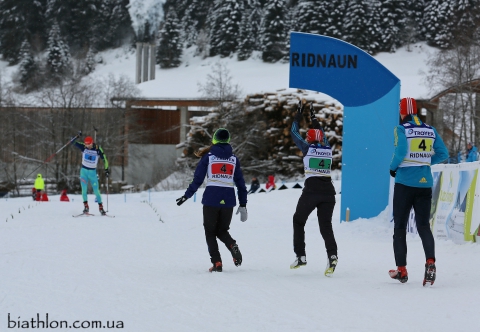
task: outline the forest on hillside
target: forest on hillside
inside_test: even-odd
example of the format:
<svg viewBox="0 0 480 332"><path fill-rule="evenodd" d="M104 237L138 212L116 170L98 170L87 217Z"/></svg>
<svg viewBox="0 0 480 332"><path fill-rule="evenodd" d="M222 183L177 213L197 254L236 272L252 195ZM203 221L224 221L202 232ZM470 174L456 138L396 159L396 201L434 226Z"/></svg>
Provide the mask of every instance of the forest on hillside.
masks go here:
<svg viewBox="0 0 480 332"><path fill-rule="evenodd" d="M320 34L338 38L353 44L372 54L380 52L394 52L398 47L425 40L429 45L445 49L474 38L480 22L480 0L131 0L0 0L0 51L2 58L11 65L20 64L15 80L18 92L30 92L66 79L87 75L95 69L97 52L127 44L133 47L136 42L155 43L157 47L156 62L162 69L180 66L183 49L195 46L197 56L208 57L219 55L223 57L236 56L241 61L249 58L253 51L260 51L264 62L289 61L289 31L295 31Z"/></svg>

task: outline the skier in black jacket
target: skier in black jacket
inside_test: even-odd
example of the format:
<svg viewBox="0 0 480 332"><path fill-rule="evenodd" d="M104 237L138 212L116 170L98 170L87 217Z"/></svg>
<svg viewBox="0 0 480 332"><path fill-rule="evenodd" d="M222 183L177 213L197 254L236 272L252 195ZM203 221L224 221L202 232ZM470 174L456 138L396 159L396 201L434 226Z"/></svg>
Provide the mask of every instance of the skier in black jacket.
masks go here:
<svg viewBox="0 0 480 332"><path fill-rule="evenodd" d="M325 270L325 275L330 276L334 271L338 261L337 250L337 246L332 227L332 216L335 204L335 191L331 178L332 151L326 138L324 132L315 116L313 105L314 104L310 103L310 115L312 122L313 129L308 129L306 141L302 138L299 132L299 123L303 117L304 106L300 100L291 130L292 138L297 146L302 152L306 179L302 194L297 204L296 210L293 219L294 241L294 251L297 257L294 263L290 265L291 270L307 264L305 248L305 234L304 230L306 222L311 212L316 208L321 235L324 239L328 260L327 266Z"/></svg>
<svg viewBox="0 0 480 332"><path fill-rule="evenodd" d="M193 180L187 189L184 195L176 200L178 207L182 204L196 192L207 175L207 184L202 198L205 236L213 266L208 271L213 272L222 272L222 262L216 238L223 242L231 253L235 266L240 266L242 262L242 255L236 242L228 232L236 200L234 186L237 186L238 197L240 204L236 214L240 213L242 222L246 221L248 216L246 207L247 201L247 191L238 158L232 152L232 148L230 144L230 133L225 128L219 128L214 134L212 140L213 145L196 153L201 159L195 171Z"/></svg>

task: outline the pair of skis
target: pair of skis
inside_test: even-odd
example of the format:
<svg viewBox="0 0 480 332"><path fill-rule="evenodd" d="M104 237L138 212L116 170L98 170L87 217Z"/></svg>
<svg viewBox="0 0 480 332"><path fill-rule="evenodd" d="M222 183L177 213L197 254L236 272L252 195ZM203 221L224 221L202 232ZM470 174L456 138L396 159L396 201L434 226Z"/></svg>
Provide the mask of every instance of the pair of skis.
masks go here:
<svg viewBox="0 0 480 332"><path fill-rule="evenodd" d="M75 218L80 217L86 217L95 216L95 214L89 213L82 213L77 215L73 215L71 216ZM104 214L106 215L100 215L100 216L113 218L116 216L110 215Z"/></svg>

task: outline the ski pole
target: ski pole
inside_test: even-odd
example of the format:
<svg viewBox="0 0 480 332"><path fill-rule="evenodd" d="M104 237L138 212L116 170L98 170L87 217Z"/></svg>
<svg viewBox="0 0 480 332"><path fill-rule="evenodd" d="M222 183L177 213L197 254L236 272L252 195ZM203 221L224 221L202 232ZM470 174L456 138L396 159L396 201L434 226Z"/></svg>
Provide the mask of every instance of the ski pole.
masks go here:
<svg viewBox="0 0 480 332"><path fill-rule="evenodd" d="M94 127L96 126L93 126L94 130L94 142L96 143L97 142L96 137L97 132L97 128Z"/></svg>
<svg viewBox="0 0 480 332"><path fill-rule="evenodd" d="M50 162L57 154L74 141L81 136L82 132L80 130L79 133L57 151L50 156L41 164L30 173L27 176L23 177L23 180L26 180L25 179L36 171L45 164Z"/></svg>
<svg viewBox="0 0 480 332"><path fill-rule="evenodd" d="M107 212L109 211L108 204L108 196L109 192L108 181L109 183L108 179L108 175L106 178L106 186L107 202Z"/></svg>

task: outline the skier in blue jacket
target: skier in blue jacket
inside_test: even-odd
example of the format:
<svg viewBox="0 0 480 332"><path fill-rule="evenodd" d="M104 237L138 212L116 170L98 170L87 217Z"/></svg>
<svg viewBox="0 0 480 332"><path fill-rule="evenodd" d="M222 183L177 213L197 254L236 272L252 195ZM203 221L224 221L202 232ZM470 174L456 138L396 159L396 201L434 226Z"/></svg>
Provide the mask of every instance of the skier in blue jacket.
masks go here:
<svg viewBox="0 0 480 332"><path fill-rule="evenodd" d="M335 205L335 190L331 178L332 151L328 141L316 117L312 102L310 105L310 115L312 122L313 129L308 129L306 140L303 139L299 132L299 124L303 117L304 106L300 100L291 130L291 134L294 141L298 148L302 151L305 175L306 178L304 188L297 204L296 210L293 219L293 229L294 251L296 255L296 260L290 266L291 270L307 265L305 246L305 233L304 229L308 218L312 211L316 209L320 231L325 243L328 261L325 271L326 276L332 275L338 262L337 250L337 246L332 227L332 216Z"/></svg>
<svg viewBox="0 0 480 332"><path fill-rule="evenodd" d="M227 129L219 128L213 135L211 146L196 153L201 159L196 168L193 181L187 189L184 195L176 200L178 207L195 194L207 176L207 184L202 198L205 235L209 253L213 265L208 271L213 272L222 272L223 265L216 238L223 242L231 253L235 266L240 266L242 262L242 256L236 241L228 234L236 201L234 186L236 186L240 205L235 214L239 214L242 222L246 221L248 216L246 207L247 201L247 191L238 158L232 152L232 148L230 144L230 134Z"/></svg>
<svg viewBox="0 0 480 332"><path fill-rule="evenodd" d="M407 259L406 229L410 212L413 206L415 214L417 230L422 242L426 259L424 280L423 284L429 283L433 284L436 276L435 255L435 246L434 239L429 223L432 193L433 179L430 165L441 163L448 158L448 151L442 139L438 134L435 128L424 123L417 117L417 108L415 98L403 98L400 102L400 108L401 124L394 128L394 139L395 151L390 166L390 175L395 178L393 205L394 228L393 243L394 253L397 269L389 271L390 277L404 283L408 281L408 273L406 269Z"/></svg>
<svg viewBox="0 0 480 332"><path fill-rule="evenodd" d="M99 187L96 169L99 159L102 159L104 166L107 179L109 175L108 161L101 147L93 142L93 138L90 136L86 136L83 142L78 142L76 141L72 144L82 152L82 165L80 173L80 180L82 191L82 195L84 206L83 214L89 213L89 207L87 197L88 184L90 181L94 193L97 199L99 206L99 212L103 215L107 215L103 208L102 199L99 189Z"/></svg>

